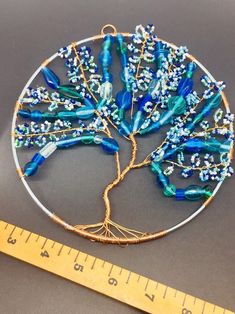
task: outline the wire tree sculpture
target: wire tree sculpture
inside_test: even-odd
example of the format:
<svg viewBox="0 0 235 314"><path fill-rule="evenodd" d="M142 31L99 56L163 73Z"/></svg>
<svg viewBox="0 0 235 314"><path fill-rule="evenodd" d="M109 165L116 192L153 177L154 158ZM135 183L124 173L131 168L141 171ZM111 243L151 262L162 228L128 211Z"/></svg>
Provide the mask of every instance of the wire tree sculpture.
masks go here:
<svg viewBox="0 0 235 314"><path fill-rule="evenodd" d="M137 26L134 34L117 33L115 26L106 25L98 35L60 49L57 54L46 60L34 74L27 84L16 104L12 127L12 139L14 159L21 179L31 196L47 215L67 229L93 240L108 243L137 243L161 237L189 222L208 205L225 178L232 175L233 171L230 165L233 145L233 116L230 112L228 103L223 90L225 86L224 82L215 80L212 76L193 56L189 55L186 47L177 47L158 38L154 33L154 25ZM117 176L104 189L103 195L105 213L103 222L86 225L71 225L49 210L39 201L30 188L26 179L39 171L46 159L59 150L84 144L99 146L107 153L115 157ZM121 182L131 170L147 166L156 178L158 187L162 189L163 197L167 197L180 201L192 201L205 200L200 208L182 222L166 230L150 233L131 229L114 222L111 217L112 211L109 197L111 190ZM161 144L148 153L142 162L137 163L137 141L151 133L157 134L160 129L166 130L165 137ZM112 135L114 128L130 143L132 149L128 165L122 169L119 160L119 145ZM113 78L111 71L112 53L114 47L119 57L121 68L120 79L123 85L122 89L114 95L113 86L117 77ZM19 164L15 148L30 148L37 146L39 150L22 169ZM185 181L178 187L170 181L176 169L181 169L181 178L199 177L203 185L185 185ZM50 62L58 56L64 60L68 82L62 83L58 75L50 67ZM97 63L90 48L83 43L101 38L103 41ZM196 91L193 76L199 68L205 73L200 78L202 92ZM30 86L37 75L43 76L45 85L37 87ZM215 189L208 185L209 181L218 182ZM108 27L112 28L110 32L105 33Z"/></svg>

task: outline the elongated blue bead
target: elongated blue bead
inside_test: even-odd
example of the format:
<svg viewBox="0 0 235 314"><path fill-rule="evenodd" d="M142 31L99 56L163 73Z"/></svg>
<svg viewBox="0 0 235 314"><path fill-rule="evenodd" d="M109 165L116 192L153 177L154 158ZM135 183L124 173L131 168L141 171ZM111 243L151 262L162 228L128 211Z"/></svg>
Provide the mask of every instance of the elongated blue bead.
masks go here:
<svg viewBox="0 0 235 314"><path fill-rule="evenodd" d="M91 118L94 114L95 111L93 107L91 107L85 106L87 107L82 107L76 110L76 114L77 118L81 119L84 120L82 119L87 119Z"/></svg>
<svg viewBox="0 0 235 314"><path fill-rule="evenodd" d="M45 80L48 86L52 88L53 89L57 89L59 87L60 83L60 81L58 77L52 70L47 67L43 67L42 70L41 70Z"/></svg>
<svg viewBox="0 0 235 314"><path fill-rule="evenodd" d="M211 196L212 194L211 190L210 190L209 186L207 186L203 188L199 186L195 185L191 185L185 189L185 198L189 200L195 201L201 199L205 197L207 198Z"/></svg>
<svg viewBox="0 0 235 314"><path fill-rule="evenodd" d="M196 138L191 138L193 139L186 140L188 141L184 143L183 146L186 150L186 151L193 152L199 152L204 148L204 144L203 141L200 140Z"/></svg>
<svg viewBox="0 0 235 314"><path fill-rule="evenodd" d="M26 119L30 119L31 117L31 111L28 109L24 110L20 109L19 111L18 109L17 115L18 115L23 118Z"/></svg>
<svg viewBox="0 0 235 314"><path fill-rule="evenodd" d="M102 146L103 150L109 154L114 154L119 150L119 146L116 140L111 138L103 138L101 144L101 148Z"/></svg>
<svg viewBox="0 0 235 314"><path fill-rule="evenodd" d="M26 163L24 167L24 175L28 177L33 175L37 172L38 168L38 163L30 161L31 162Z"/></svg>
<svg viewBox="0 0 235 314"><path fill-rule="evenodd" d="M178 88L178 95L185 97L192 92L193 86L193 80L190 78L185 77L187 78L182 78L179 83Z"/></svg>
<svg viewBox="0 0 235 314"><path fill-rule="evenodd" d="M168 104L167 103L169 110L173 111L174 115L180 115L184 113L186 109L186 102L183 96L174 96L170 98L169 97Z"/></svg>
<svg viewBox="0 0 235 314"><path fill-rule="evenodd" d="M130 109L132 104L132 93L130 91L124 90L122 90L118 92L116 96L116 103L119 108L122 108L126 110Z"/></svg>
<svg viewBox="0 0 235 314"><path fill-rule="evenodd" d="M131 127L129 123L127 121L123 120L120 124L120 125L118 129L119 133L125 136L129 136L131 132Z"/></svg>
<svg viewBox="0 0 235 314"><path fill-rule="evenodd" d="M164 188L169 185L169 178L162 173L159 173L157 176L157 183L163 188Z"/></svg>
<svg viewBox="0 0 235 314"><path fill-rule="evenodd" d="M195 128L196 124L197 124L206 116L212 111L210 110L216 109L220 104L222 100L220 93L216 93L218 94L213 95L205 104L202 109L201 112L198 113L193 120L193 121L186 126L187 129L192 130Z"/></svg>
<svg viewBox="0 0 235 314"><path fill-rule="evenodd" d="M132 119L132 124L131 122L132 128L132 132L135 132L140 129L141 126L144 122L144 120L142 116L143 116L143 112L139 110L134 114L134 115Z"/></svg>
<svg viewBox="0 0 235 314"><path fill-rule="evenodd" d="M78 137L69 139L62 140L58 140L60 141L56 142L57 147L60 148L67 148L75 145L79 143L80 141L81 143L81 137Z"/></svg>
<svg viewBox="0 0 235 314"><path fill-rule="evenodd" d="M42 120L43 116L42 117L42 112L38 110L35 110L31 112L31 118L32 120L37 122Z"/></svg>
<svg viewBox="0 0 235 314"><path fill-rule="evenodd" d="M72 111L61 111L60 113L59 111L57 115L59 119L64 120L76 120L77 118L77 116L76 112Z"/></svg>

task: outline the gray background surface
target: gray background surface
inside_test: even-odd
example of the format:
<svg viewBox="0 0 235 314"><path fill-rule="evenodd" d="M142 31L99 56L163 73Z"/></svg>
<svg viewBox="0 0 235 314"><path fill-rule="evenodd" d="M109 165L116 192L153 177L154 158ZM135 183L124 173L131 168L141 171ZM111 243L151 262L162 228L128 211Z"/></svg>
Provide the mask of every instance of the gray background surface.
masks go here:
<svg viewBox="0 0 235 314"><path fill-rule="evenodd" d="M234 246L235 242L234 223L234 178L227 180L208 209L190 224L171 235L158 241L123 248L116 246L94 243L67 232L50 221L32 201L17 177L10 147L10 123L15 102L25 83L37 66L60 47L70 42L97 34L104 24L112 23L121 31L133 31L135 24L154 23L160 37L177 44L186 44L190 50L214 75L218 80L223 79L227 84L226 92L233 112L235 95L234 85L235 25L235 0L217 0L191 1L187 0L123 1L119 0L49 1L0 1L0 36L1 40L0 113L1 148L0 159L1 170L0 191L1 206L0 219L4 220L109 261L216 304L235 310L235 287ZM137 313L137 310L67 281L0 254L0 313ZM113 176L112 169L112 161L99 152L80 150L78 161L75 157L76 151L67 151L56 157L57 161L48 165L39 179L32 182L41 199L49 206L54 206L56 211L66 217L70 217L77 223L90 223L103 216L103 204L98 195ZM182 212L177 211L181 205L177 204L175 209L171 202L162 198L161 193L156 191L151 177L131 175L126 184L113 192L112 200L116 209L114 218L127 225L142 226L144 230L152 229L156 224L169 226L187 215L186 205L182 205Z"/></svg>

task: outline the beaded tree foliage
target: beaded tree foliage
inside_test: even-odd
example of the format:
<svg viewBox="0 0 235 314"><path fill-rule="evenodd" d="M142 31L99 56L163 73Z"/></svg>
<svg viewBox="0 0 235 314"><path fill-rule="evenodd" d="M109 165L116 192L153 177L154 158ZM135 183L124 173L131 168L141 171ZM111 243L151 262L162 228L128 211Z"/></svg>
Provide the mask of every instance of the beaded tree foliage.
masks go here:
<svg viewBox="0 0 235 314"><path fill-rule="evenodd" d="M231 162L233 142L233 119L223 90L225 86L224 82L215 80L212 76L193 56L189 55L186 47L177 47L156 37L153 25L142 26L138 25L134 34L118 33L112 25L111 33L104 33L107 26L102 29L101 34L80 42L70 44L42 64L27 84L17 102L13 120L12 139L15 162L22 181L30 194L43 211L55 221L68 229L93 240L109 243L137 243L161 237L187 223L206 207L214 196L224 179L232 174ZM37 173L47 158L57 151L84 144L98 146L106 153L115 156L117 175L104 190L103 195L105 213L103 222L86 225L73 225L64 221L45 207L36 197L25 180ZM180 223L166 230L151 233L138 231L122 226L111 219L111 205L109 197L110 191L121 182L130 171L143 167L148 167L155 177L163 196L178 201L205 201L191 216ZM137 141L151 133L157 134L160 129L166 130L162 143L148 152L142 162L137 163ZM128 165L122 169L119 159L119 144L112 134L114 129L129 142L132 148ZM23 168L20 167L15 148L24 148L38 147L39 151ZM112 55L114 48L119 57L121 70L120 79L123 85L122 89L116 93L112 91L118 76L111 73ZM67 82L63 83L56 72L50 68L50 62L57 57L62 58L67 76ZM97 62L93 56L91 49L83 43L98 39L103 40ZM195 90L194 77L199 68L204 74L200 77L201 91ZM180 170L182 184L178 187L170 181L176 170ZM43 77L45 84L36 88L33 84L34 78L39 75ZM203 184L187 184L185 179L193 176L201 180ZM213 188L209 185L210 180L218 184Z"/></svg>

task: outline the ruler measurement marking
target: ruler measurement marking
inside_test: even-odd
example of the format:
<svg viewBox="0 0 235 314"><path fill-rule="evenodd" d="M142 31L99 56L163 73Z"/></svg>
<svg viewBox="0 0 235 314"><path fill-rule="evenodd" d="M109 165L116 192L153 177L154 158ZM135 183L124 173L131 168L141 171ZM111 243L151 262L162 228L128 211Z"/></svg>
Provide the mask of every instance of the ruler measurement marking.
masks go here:
<svg viewBox="0 0 235 314"><path fill-rule="evenodd" d="M123 268L120 268L119 276L120 274L121 276Z"/></svg>
<svg viewBox="0 0 235 314"><path fill-rule="evenodd" d="M84 260L86 262L88 259L88 254L86 254L86 256Z"/></svg>
<svg viewBox="0 0 235 314"><path fill-rule="evenodd" d="M14 227L9 235L10 238L13 234L16 228L16 226L14 226Z"/></svg>
<svg viewBox="0 0 235 314"><path fill-rule="evenodd" d="M53 249L56 243L55 241L54 241L51 247Z"/></svg>
<svg viewBox="0 0 235 314"><path fill-rule="evenodd" d="M77 261L77 259L79 255L80 251L78 251L74 260L75 264Z"/></svg>
<svg viewBox="0 0 235 314"><path fill-rule="evenodd" d="M41 248L42 249L44 249L46 243L48 239L46 238Z"/></svg>
<svg viewBox="0 0 235 314"><path fill-rule="evenodd" d="M72 250L72 248L70 248L68 252L68 254L69 256Z"/></svg>
<svg viewBox="0 0 235 314"><path fill-rule="evenodd" d="M175 288L175 292L174 296L175 298L177 294L177 290Z"/></svg>
<svg viewBox="0 0 235 314"><path fill-rule="evenodd" d="M91 269L94 269L94 266L96 262L97 258L94 258L94 260L92 264Z"/></svg>
<svg viewBox="0 0 235 314"><path fill-rule="evenodd" d="M144 290L146 291L147 289L147 287L149 283L149 279L147 279L146 285Z"/></svg>
<svg viewBox="0 0 235 314"><path fill-rule="evenodd" d="M23 228L20 234L21 237L22 235L24 231L24 230Z"/></svg>
<svg viewBox="0 0 235 314"><path fill-rule="evenodd" d="M216 306L216 305L214 305L213 312L214 314Z"/></svg>
<svg viewBox="0 0 235 314"><path fill-rule="evenodd" d="M32 233L33 232L30 232L26 240L25 241L26 244L28 242L30 237L31 237Z"/></svg>
<svg viewBox="0 0 235 314"><path fill-rule="evenodd" d="M61 253L64 246L65 245L61 245L60 250L58 252L57 256L60 256Z"/></svg>
<svg viewBox="0 0 235 314"><path fill-rule="evenodd" d="M104 261L103 260L102 268L104 268L104 266L106 262Z"/></svg>
<svg viewBox="0 0 235 314"><path fill-rule="evenodd" d="M204 300L202 311L201 313L203 314L204 312L205 307L206 303Z"/></svg>
<svg viewBox="0 0 235 314"><path fill-rule="evenodd" d="M40 235L38 235L36 241L37 243L40 237Z"/></svg>
<svg viewBox="0 0 235 314"><path fill-rule="evenodd" d="M139 274L138 277L137 282L139 282L141 276Z"/></svg>
<svg viewBox="0 0 235 314"><path fill-rule="evenodd" d="M126 283L127 285L130 279L131 273L131 272L130 270L129 273Z"/></svg>
<svg viewBox="0 0 235 314"><path fill-rule="evenodd" d="M188 294L185 294L182 305L184 306L185 304L186 299L187 295Z"/></svg>
<svg viewBox="0 0 235 314"><path fill-rule="evenodd" d="M163 298L165 299L167 293L168 287L169 286L167 286L164 293Z"/></svg>
<svg viewBox="0 0 235 314"><path fill-rule="evenodd" d="M9 224L7 223L4 229L5 230L6 230Z"/></svg>
<svg viewBox="0 0 235 314"><path fill-rule="evenodd" d="M113 265L114 266L112 263L110 270L108 274L108 276L110 276L113 269Z"/></svg>
<svg viewBox="0 0 235 314"><path fill-rule="evenodd" d="M155 289L157 290L158 288L158 283L157 281Z"/></svg>

